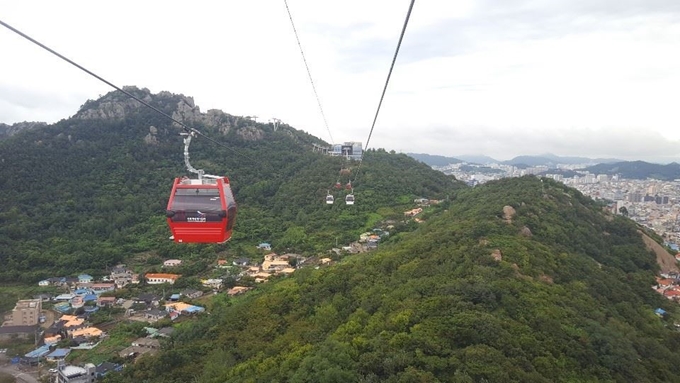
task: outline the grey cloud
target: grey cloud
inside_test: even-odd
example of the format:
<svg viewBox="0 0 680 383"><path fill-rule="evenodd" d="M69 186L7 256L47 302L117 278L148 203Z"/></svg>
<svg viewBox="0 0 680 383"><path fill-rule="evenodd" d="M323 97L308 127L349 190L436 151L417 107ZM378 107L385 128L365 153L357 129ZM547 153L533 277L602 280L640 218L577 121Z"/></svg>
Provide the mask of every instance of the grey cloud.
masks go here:
<svg viewBox="0 0 680 383"><path fill-rule="evenodd" d="M0 84L0 121L9 124L21 121L40 121L53 122L59 119L64 118L75 113L80 105L88 98L80 92L75 94L55 93L4 84Z"/></svg>
<svg viewBox="0 0 680 383"><path fill-rule="evenodd" d="M486 44L498 41L522 41L555 38L601 30L629 29L633 25L644 23L644 19L653 16L662 16L680 22L680 0L598 0L578 1L570 0L541 2L522 0L487 0L479 3L471 16L464 19L448 19L422 29L407 31L398 62L404 64L434 57L451 57L477 51ZM394 38L361 40L351 45L346 37L353 33L358 33L368 25L360 24L345 28L331 27L318 24L312 28L326 35L330 43L337 47L342 56L341 67L350 72L358 72L383 68L387 66L396 45L399 31L395 31ZM418 18L417 5L412 17Z"/></svg>
<svg viewBox="0 0 680 383"><path fill-rule="evenodd" d="M680 161L680 141L669 140L657 133L643 129L611 128L594 130L586 129L569 129L550 132L540 132L518 128L503 130L480 126L449 126L440 125L423 128L392 131L389 137L381 136L376 145L399 150L447 155L452 156L464 154L483 154L500 159L508 159L518 155L538 155L549 152L559 155L584 156L593 158L600 157L614 157L624 159L663 160L663 162ZM408 142L410 146L405 148L403 142Z"/></svg>

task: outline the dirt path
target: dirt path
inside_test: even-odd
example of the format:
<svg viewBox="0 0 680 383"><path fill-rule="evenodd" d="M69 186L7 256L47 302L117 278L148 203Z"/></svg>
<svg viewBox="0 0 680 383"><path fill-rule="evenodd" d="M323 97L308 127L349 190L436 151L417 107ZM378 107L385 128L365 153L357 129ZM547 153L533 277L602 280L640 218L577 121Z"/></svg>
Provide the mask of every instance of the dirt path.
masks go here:
<svg viewBox="0 0 680 383"><path fill-rule="evenodd" d="M662 273L676 272L680 272L675 257L672 255L662 246L644 233L640 232L642 236L644 242L648 249L652 250L656 255L657 263L659 264Z"/></svg>

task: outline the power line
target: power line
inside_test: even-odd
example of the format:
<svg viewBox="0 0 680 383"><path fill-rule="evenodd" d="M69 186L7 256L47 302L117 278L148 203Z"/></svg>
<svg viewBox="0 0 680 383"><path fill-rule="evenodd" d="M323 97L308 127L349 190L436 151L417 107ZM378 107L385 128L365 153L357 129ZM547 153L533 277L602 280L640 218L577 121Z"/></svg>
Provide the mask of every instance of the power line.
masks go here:
<svg viewBox="0 0 680 383"><path fill-rule="evenodd" d="M411 0L398 42L391 64L379 102L369 133L365 146L362 151L362 160L357 168L354 180L356 182L363 164L363 159L364 155L368 149L369 143L372 136L373 132L384 98L395 64L406 29L411 15L415 0Z"/></svg>
<svg viewBox="0 0 680 383"><path fill-rule="evenodd" d="M58 57L104 83L121 92L145 106L164 116L180 126L186 131L190 133L194 133L243 157L255 162L257 162L249 157L222 143L211 138L194 128L190 127L150 104L131 93L119 87L80 65L43 44L15 28L1 20L0 19L0 24L15 33L31 42Z"/></svg>
<svg viewBox="0 0 680 383"><path fill-rule="evenodd" d="M288 5L287 0L283 0L292 26L296 39L300 52L302 56L305 67L318 105L326 128L328 133L331 140L331 144L335 143L331 132L324 112L322 106L320 99L313 80L306 58L298 35L293 19L291 12Z"/></svg>
<svg viewBox="0 0 680 383"><path fill-rule="evenodd" d="M391 76L400 48L411 14L415 1L416 0L411 0L410 4L403 26L398 42L391 64L388 74L377 109L375 115L368 137L366 141L365 150L367 150L381 107Z"/></svg>

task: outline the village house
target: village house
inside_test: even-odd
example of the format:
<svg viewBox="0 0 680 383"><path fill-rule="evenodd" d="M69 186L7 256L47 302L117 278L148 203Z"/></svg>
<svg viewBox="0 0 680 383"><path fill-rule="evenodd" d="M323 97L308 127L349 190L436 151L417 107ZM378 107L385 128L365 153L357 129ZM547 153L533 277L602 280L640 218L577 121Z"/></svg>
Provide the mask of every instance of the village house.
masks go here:
<svg viewBox="0 0 680 383"><path fill-rule="evenodd" d="M104 292L114 291L116 286L114 283L95 283L91 284L90 289L96 294L100 294Z"/></svg>
<svg viewBox="0 0 680 383"><path fill-rule="evenodd" d="M190 299L195 299L201 297L203 294L203 292L199 290L193 289L186 289L182 291L179 294L185 296Z"/></svg>
<svg viewBox="0 0 680 383"><path fill-rule="evenodd" d="M221 289L223 282L223 280L218 278L219 279L211 279L201 280L201 282L204 286L212 288L217 290Z"/></svg>
<svg viewBox="0 0 680 383"><path fill-rule="evenodd" d="M123 265L118 265L112 269L109 278L109 280L113 281L117 288L122 288L128 284L133 283L131 284L139 283L138 275L129 270Z"/></svg>
<svg viewBox="0 0 680 383"><path fill-rule="evenodd" d="M248 258L237 258L231 263L235 266L245 267L249 265L250 261Z"/></svg>
<svg viewBox="0 0 680 383"><path fill-rule="evenodd" d="M53 351L45 356L48 362L56 362L60 360L64 360L69 354L71 350L68 348L58 348Z"/></svg>
<svg viewBox="0 0 680 383"><path fill-rule="evenodd" d="M267 251L271 251L271 244L264 242L262 243L260 243L257 247L258 249Z"/></svg>
<svg viewBox="0 0 680 383"><path fill-rule="evenodd" d="M267 281L271 276L271 274L267 272L258 272L258 273L251 275L251 276L255 278L255 282L258 283L262 283Z"/></svg>
<svg viewBox="0 0 680 383"><path fill-rule="evenodd" d="M235 286L227 291L227 295L232 296L238 295L246 292L250 290L252 288L248 287L240 286Z"/></svg>
<svg viewBox="0 0 680 383"><path fill-rule="evenodd" d="M421 208L417 208L404 212L404 215L409 217L413 217L421 213L424 210Z"/></svg>
<svg viewBox="0 0 680 383"><path fill-rule="evenodd" d="M288 261L284 260L280 260L276 260L268 261L264 261L262 265L262 270L265 272L273 272L282 270L286 268L290 267Z"/></svg>
<svg viewBox="0 0 680 383"><path fill-rule="evenodd" d="M148 273L144 275L148 284L158 284L167 283L172 284L181 276L177 274L155 273Z"/></svg>
<svg viewBox="0 0 680 383"><path fill-rule="evenodd" d="M164 260L163 266L166 267L174 267L179 266L182 262L181 260L177 259L170 259L165 261Z"/></svg>
<svg viewBox="0 0 680 383"><path fill-rule="evenodd" d="M82 274L78 276L78 283L90 283L93 281L93 277L88 274Z"/></svg>
<svg viewBox="0 0 680 383"><path fill-rule="evenodd" d="M147 319L154 322L159 320L167 316L168 315L167 311L165 311L157 309L153 309L142 312L142 315Z"/></svg>
<svg viewBox="0 0 680 383"><path fill-rule="evenodd" d="M149 293L145 293L138 295L140 296L133 299L134 303L138 304L142 303L144 304L158 306L161 299L161 297L157 295Z"/></svg>
<svg viewBox="0 0 680 383"><path fill-rule="evenodd" d="M81 337L89 338L100 337L104 334L103 331L95 327L88 327L72 331L69 335L74 338Z"/></svg>
<svg viewBox="0 0 680 383"><path fill-rule="evenodd" d="M97 300L97 306L102 307L111 307L115 305L116 299L115 297L99 297Z"/></svg>
<svg viewBox="0 0 680 383"><path fill-rule="evenodd" d="M182 302L174 302L172 303L165 304L165 308L168 313L193 314L196 313L204 312L205 310L203 307L197 306Z"/></svg>

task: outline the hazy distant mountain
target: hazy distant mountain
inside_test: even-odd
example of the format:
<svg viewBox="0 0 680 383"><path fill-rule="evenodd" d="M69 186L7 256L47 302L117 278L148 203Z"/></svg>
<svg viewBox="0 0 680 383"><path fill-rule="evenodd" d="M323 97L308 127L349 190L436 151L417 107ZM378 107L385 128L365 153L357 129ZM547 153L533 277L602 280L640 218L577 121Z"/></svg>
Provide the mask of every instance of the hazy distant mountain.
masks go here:
<svg viewBox="0 0 680 383"><path fill-rule="evenodd" d="M600 164L588 167L584 169L596 174L620 174L623 178L634 179L643 179L652 178L662 180L669 180L680 179L680 164L675 162L665 165L655 164L642 161L625 161L609 164Z"/></svg>
<svg viewBox="0 0 680 383"><path fill-rule="evenodd" d="M445 166L451 164L455 164L463 162L463 161L457 158L441 156L442 155L433 155L421 153L405 153L409 156L430 166Z"/></svg>
<svg viewBox="0 0 680 383"><path fill-rule="evenodd" d="M456 157L468 163L487 164L493 164L501 162L491 157L484 155L461 155Z"/></svg>
<svg viewBox="0 0 680 383"><path fill-rule="evenodd" d="M559 162L550 158L541 156L528 156L517 156L510 160L503 161L502 163L507 165L520 166L524 165L531 166L556 166Z"/></svg>
<svg viewBox="0 0 680 383"><path fill-rule="evenodd" d="M516 166L522 168L537 166L545 166L554 167L559 164L590 164L592 165L604 163L612 163L623 162L619 159L609 158L593 158L570 156L559 156L548 153L540 155L526 155L518 156L510 160L500 161L485 155L460 155L456 157L450 157L420 153L407 153L408 156L432 166L444 166L463 162L479 164L497 164L499 163Z"/></svg>
<svg viewBox="0 0 680 383"><path fill-rule="evenodd" d="M586 157L566 156L559 156L547 153L540 156L548 158L561 164L592 164L609 163L622 162L622 159L608 158L596 158L594 159Z"/></svg>
<svg viewBox="0 0 680 383"><path fill-rule="evenodd" d="M538 156L531 156L529 155L519 156L507 161L503 161L503 164L518 166L518 165L539 166L555 166L558 164L594 164L607 163L622 162L618 159L604 158L593 159L585 157L573 157L567 156L563 157L548 153Z"/></svg>

